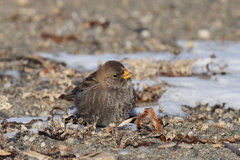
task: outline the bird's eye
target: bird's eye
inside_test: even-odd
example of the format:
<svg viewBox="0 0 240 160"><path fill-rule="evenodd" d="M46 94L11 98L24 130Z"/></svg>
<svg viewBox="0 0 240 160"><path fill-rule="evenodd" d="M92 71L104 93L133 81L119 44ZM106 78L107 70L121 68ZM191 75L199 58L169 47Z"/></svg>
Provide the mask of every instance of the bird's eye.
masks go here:
<svg viewBox="0 0 240 160"><path fill-rule="evenodd" d="M113 75L114 78L117 78L119 76L117 75Z"/></svg>

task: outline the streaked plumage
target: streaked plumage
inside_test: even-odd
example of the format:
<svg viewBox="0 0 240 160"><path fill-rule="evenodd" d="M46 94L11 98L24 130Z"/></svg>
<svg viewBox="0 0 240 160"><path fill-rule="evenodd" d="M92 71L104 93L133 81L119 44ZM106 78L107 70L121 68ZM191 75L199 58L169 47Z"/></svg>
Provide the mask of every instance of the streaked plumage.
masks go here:
<svg viewBox="0 0 240 160"><path fill-rule="evenodd" d="M131 111L135 102L135 94L131 80L132 74L126 70L124 66L120 62L116 61L108 61L95 72L88 76L84 81L74 88L71 94L74 98L74 102L77 109L76 113L83 117L84 121L89 123L93 123L97 118L97 126L107 126L109 123L114 122L120 119L124 119L128 118Z"/></svg>

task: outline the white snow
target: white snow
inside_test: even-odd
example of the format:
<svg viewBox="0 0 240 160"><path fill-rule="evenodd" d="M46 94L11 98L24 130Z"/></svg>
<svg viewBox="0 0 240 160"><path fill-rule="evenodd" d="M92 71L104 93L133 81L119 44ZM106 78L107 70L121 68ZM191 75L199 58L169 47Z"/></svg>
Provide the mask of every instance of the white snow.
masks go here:
<svg viewBox="0 0 240 160"><path fill-rule="evenodd" d="M185 41L178 41L179 45L182 46L183 50L179 55L175 55L168 52L160 53L143 53L119 55L115 54L93 55L74 55L62 52L58 54L42 53L35 53L43 57L65 63L70 67L80 71L85 70L96 70L99 62L103 63L109 60L121 60L125 58L136 59L142 59L149 57L158 60L163 59L161 60L172 61L182 59L196 59L193 72L196 74L208 73L206 65L210 63L211 71L219 72L224 71L227 75L220 75L212 76L208 79L202 79L197 76L193 77L158 77L157 81L155 80L148 79L141 81L137 80L133 80L134 83L140 83L140 89L142 89L142 84L146 83L150 86L160 82L165 81L172 85L166 89L166 91L158 101L160 105L134 108L131 115L136 115L141 113L145 110L143 109L152 107L156 113L160 116L164 114L185 116L187 114L181 110L183 105L194 107L198 104L206 104L213 105L226 103L225 107L230 107L236 109L240 109L240 53L240 43L234 42L199 41L194 41L191 49L187 48L189 42ZM21 117L17 118L10 118L6 120L9 122L18 122L27 123L34 119L42 119L44 122L36 122L31 130L38 133L38 129L40 129L48 126L49 122L47 121L47 117ZM20 76L14 72L16 71L10 72L8 70L5 74L12 75L17 78ZM13 137L18 132L11 132L13 133L4 134L9 137ZM159 109L160 106L164 108L164 112L160 114ZM68 112L73 114L74 108ZM70 126L68 127L78 127L76 126ZM0 123L2 123L1 119Z"/></svg>
<svg viewBox="0 0 240 160"><path fill-rule="evenodd" d="M40 119L44 121L46 121L48 117L15 117L11 118L5 119L9 122L24 123L28 123L32 120L36 119ZM0 120L0 122L1 124L3 120Z"/></svg>
<svg viewBox="0 0 240 160"><path fill-rule="evenodd" d="M197 74L208 73L206 66L208 63L211 70L219 73L223 71L227 73L226 75L221 75L213 76L208 79L202 79L198 77L159 77L157 83L156 81L148 80L141 81L133 80L133 82L146 83L153 85L162 81L165 81L174 86L166 88L166 91L159 100L159 105L160 106L152 106L158 114L158 108L162 105L166 114L177 115L184 115L184 113L181 109L181 106L186 105L194 107L198 104L208 104L210 105L226 103L226 107L231 107L235 109L240 109L240 98L238 98L240 94L240 43L234 42L206 41L193 41L192 47L188 48L188 41L179 41L178 44L184 49L179 55L175 55L168 52L160 53L145 53L119 55L115 54L93 55L73 55L65 53L54 54L44 53L36 53L45 58L46 58L66 63L68 66L78 70L95 70L99 61L103 63L109 60L121 60L125 58L136 59L143 59L147 57L151 57L157 60L161 59L171 61L182 59L196 59L194 66L193 73ZM142 113L144 107L140 108L133 109L132 115Z"/></svg>

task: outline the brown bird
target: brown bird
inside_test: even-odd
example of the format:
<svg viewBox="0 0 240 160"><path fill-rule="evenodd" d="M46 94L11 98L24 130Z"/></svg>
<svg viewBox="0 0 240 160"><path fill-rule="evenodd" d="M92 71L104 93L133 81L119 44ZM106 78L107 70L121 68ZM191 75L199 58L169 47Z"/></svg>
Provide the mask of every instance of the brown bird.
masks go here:
<svg viewBox="0 0 240 160"><path fill-rule="evenodd" d="M131 111L135 102L135 92L133 88L133 85L131 81L132 74L128 71L126 69L120 62L116 61L109 61L102 65L95 73L94 71L91 75L84 79L84 81L76 86L68 97L74 96L74 102L77 109L76 113L83 118L85 122L90 123L97 122L97 126L103 127L107 125L112 122L116 122L117 120L124 119L128 118Z"/></svg>

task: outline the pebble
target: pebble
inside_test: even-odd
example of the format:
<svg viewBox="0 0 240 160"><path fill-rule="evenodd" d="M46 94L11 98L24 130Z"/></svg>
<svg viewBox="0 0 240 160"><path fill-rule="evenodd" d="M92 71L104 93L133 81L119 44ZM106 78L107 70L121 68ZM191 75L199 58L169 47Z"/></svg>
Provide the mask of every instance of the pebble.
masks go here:
<svg viewBox="0 0 240 160"><path fill-rule="evenodd" d="M141 152L149 153L150 151L151 150L146 147L142 146L138 148Z"/></svg>
<svg viewBox="0 0 240 160"><path fill-rule="evenodd" d="M128 155L129 153L129 151L125 149L118 151L118 154L121 155Z"/></svg>
<svg viewBox="0 0 240 160"><path fill-rule="evenodd" d="M230 118L222 118L222 122L223 121L227 123L232 123L232 119Z"/></svg>
<svg viewBox="0 0 240 160"><path fill-rule="evenodd" d="M29 139L29 136L24 136L23 139L25 141Z"/></svg>
<svg viewBox="0 0 240 160"><path fill-rule="evenodd" d="M150 37L150 32L148 30L145 30L141 31L141 36L146 38L149 37Z"/></svg>
<svg viewBox="0 0 240 160"><path fill-rule="evenodd" d="M10 82L6 82L3 86L5 88L10 88L11 87L11 83Z"/></svg>
<svg viewBox="0 0 240 160"><path fill-rule="evenodd" d="M46 116L48 116L50 115L50 112L48 111L44 111L42 112L37 116L43 117Z"/></svg>
<svg viewBox="0 0 240 160"><path fill-rule="evenodd" d="M29 142L33 142L35 139L35 137L30 137L29 140Z"/></svg>
<svg viewBox="0 0 240 160"><path fill-rule="evenodd" d="M209 39L211 35L209 30L207 29L202 29L198 30L198 36L203 39Z"/></svg>
<svg viewBox="0 0 240 160"><path fill-rule="evenodd" d="M193 145L193 148L197 150L202 149L202 146L200 145Z"/></svg>
<svg viewBox="0 0 240 160"><path fill-rule="evenodd" d="M46 147L46 143L44 142L42 142L40 146L43 148L44 147Z"/></svg>
<svg viewBox="0 0 240 160"><path fill-rule="evenodd" d="M75 139L73 138L68 138L67 141L67 143L72 144L74 143Z"/></svg>
<svg viewBox="0 0 240 160"><path fill-rule="evenodd" d="M193 148L193 145L184 143L181 143L177 145L183 148L188 148L189 149Z"/></svg>
<svg viewBox="0 0 240 160"><path fill-rule="evenodd" d="M212 120L209 120L206 122L210 125L212 125L216 123Z"/></svg>
<svg viewBox="0 0 240 160"><path fill-rule="evenodd" d="M125 130L132 131L137 131L138 129L136 124L130 123L128 124L123 127Z"/></svg>

